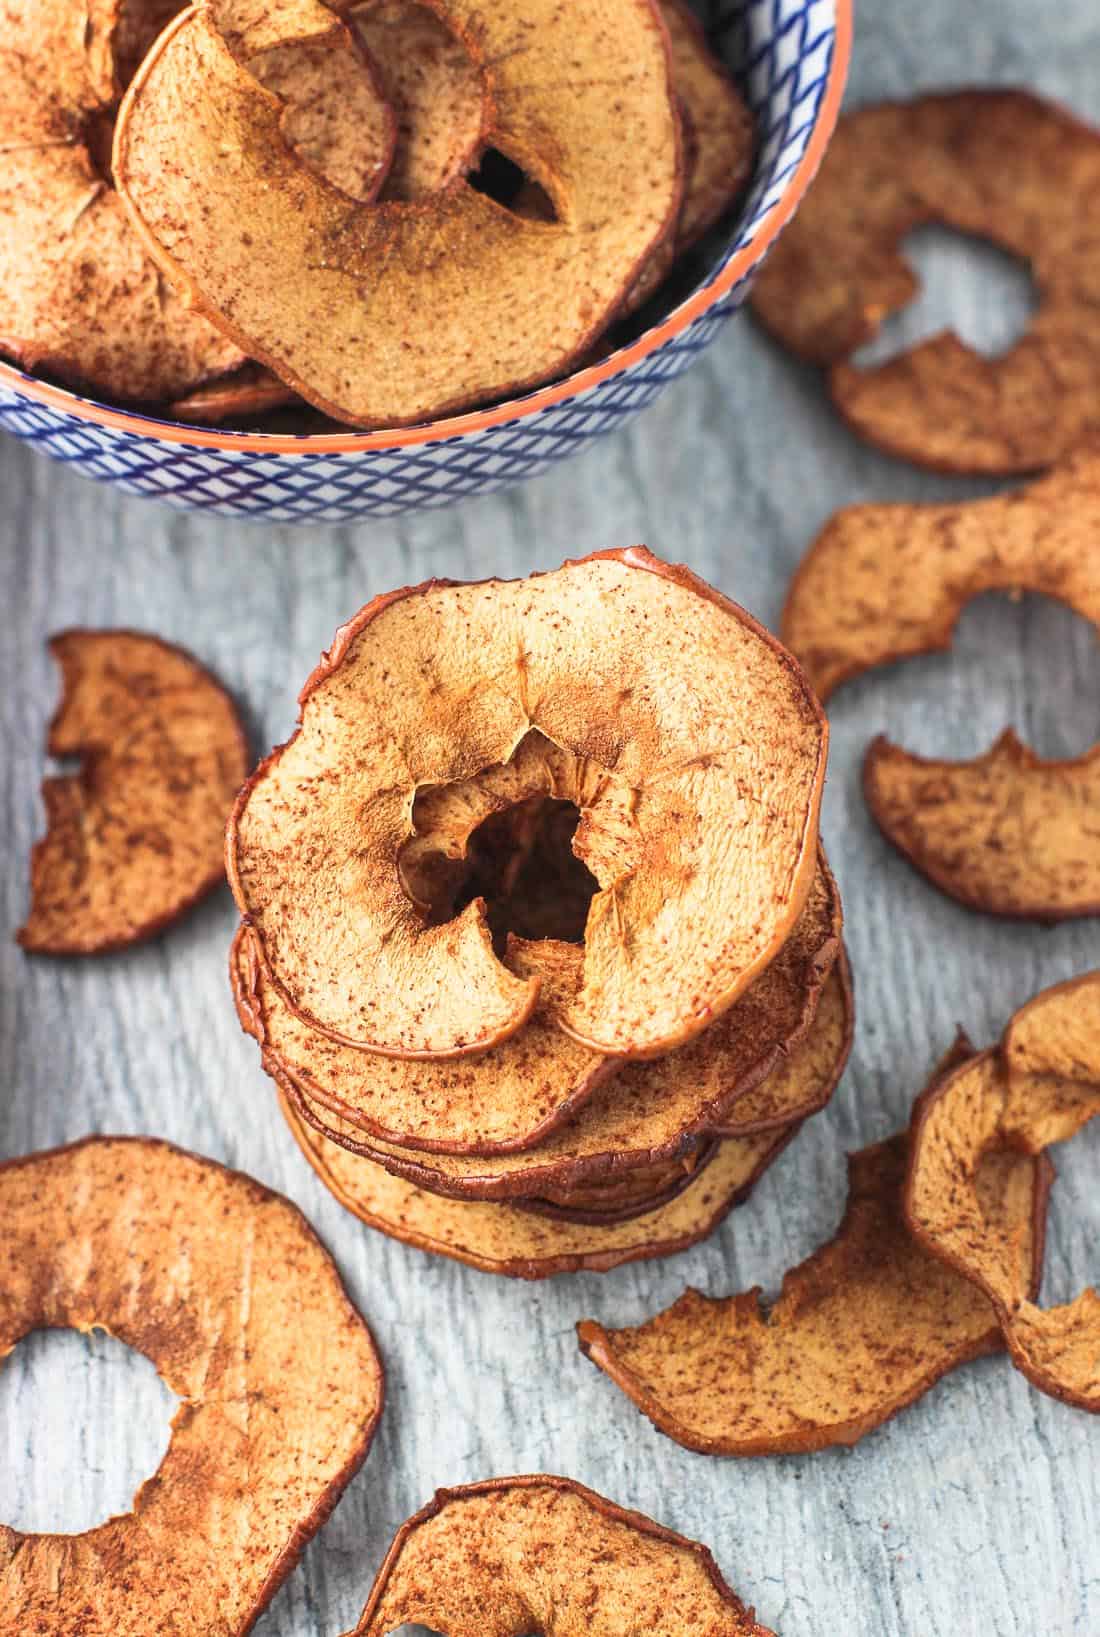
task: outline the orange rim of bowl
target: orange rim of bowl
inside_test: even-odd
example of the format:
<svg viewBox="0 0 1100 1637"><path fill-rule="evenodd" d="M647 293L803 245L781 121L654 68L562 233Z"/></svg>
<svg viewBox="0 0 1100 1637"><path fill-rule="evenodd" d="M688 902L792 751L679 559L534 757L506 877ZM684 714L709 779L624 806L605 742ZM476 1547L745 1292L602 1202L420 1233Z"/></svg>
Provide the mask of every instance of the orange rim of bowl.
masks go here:
<svg viewBox="0 0 1100 1637"><path fill-rule="evenodd" d="M712 282L695 291L665 319L608 358L520 398L417 426L361 433L285 435L220 431L168 422L121 409L114 409L28 375L0 360L0 386L86 422L166 444L212 448L228 452L306 455L386 451L449 440L527 418L613 378L680 334L738 283L763 257L797 209L815 175L836 125L850 61L853 27L853 0L837 0L832 57L822 101L805 151L763 228L729 260Z"/></svg>

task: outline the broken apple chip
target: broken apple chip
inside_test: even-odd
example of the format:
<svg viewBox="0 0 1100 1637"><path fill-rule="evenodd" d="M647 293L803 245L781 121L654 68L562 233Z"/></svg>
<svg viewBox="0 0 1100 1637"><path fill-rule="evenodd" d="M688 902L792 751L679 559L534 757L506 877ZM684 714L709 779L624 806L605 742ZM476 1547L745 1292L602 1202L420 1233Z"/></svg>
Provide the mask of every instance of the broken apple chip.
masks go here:
<svg viewBox="0 0 1100 1637"><path fill-rule="evenodd" d="M1100 629L1100 575L1091 546L1100 527L1100 444L1079 450L1057 470L1028 486L990 498L946 504L859 505L839 511L826 525L805 556L792 583L781 622L782 639L799 660L819 698L826 701L841 683L879 665L950 648L960 613L973 598L991 591L1040 593L1059 601Z"/></svg>
<svg viewBox="0 0 1100 1637"><path fill-rule="evenodd" d="M350 1150L355 1134L339 1121L331 1121L338 1142L305 1119L284 1091L279 1100L286 1122L310 1164L336 1199L369 1227L418 1249L460 1261L487 1273L534 1280L583 1271L604 1272L628 1263L673 1255L708 1237L736 1205L745 1200L755 1184L798 1132L796 1126L750 1138L726 1140L694 1184L647 1214L611 1224L558 1220L524 1208L522 1204L455 1200L421 1188Z"/></svg>
<svg viewBox="0 0 1100 1637"><path fill-rule="evenodd" d="M845 982L840 1010L822 994L840 951L841 910L835 885L823 859L808 902L780 954L733 1007L693 1042L664 1058L633 1063L571 1057L573 1042L544 1028L539 1010L521 1032L477 1058L436 1061L387 1059L341 1046L303 1028L269 981L248 929L239 932L230 965L241 1025L261 1044L263 1064L306 1120L324 1135L424 1188L460 1199L510 1199L576 1189L664 1163L682 1161L714 1127L740 1118L741 1107L773 1071L780 1077L775 1092L745 1115L752 1130L787 1125L823 1104L847 1056L850 1039L850 996ZM498 1141L502 1123L525 1111L537 1115L542 1124L525 1140ZM380 1118L414 1124L414 1137L400 1144L369 1134ZM580 961L579 949L536 942L545 979L556 983L546 959ZM570 1063L593 1078L575 1081L567 1102L544 1101ZM355 1107L354 1121L333 1117ZM556 1097L571 1083L563 1076Z"/></svg>
<svg viewBox="0 0 1100 1637"><path fill-rule="evenodd" d="M675 239L677 253L697 242L733 204L748 182L752 166L754 130L751 114L721 60L710 49L703 28L687 0L660 0L660 9L669 32L674 87L682 102L690 139L685 143L685 187Z"/></svg>
<svg viewBox="0 0 1100 1637"><path fill-rule="evenodd" d="M454 1637L513 1637L536 1629L545 1637L624 1637L625 1633L660 1632L662 1637L772 1637L727 1585L708 1549L616 1505L571 1480L541 1474L490 1480L437 1493L432 1502L402 1526L384 1562L352 1637L382 1637L410 1626L428 1626Z"/></svg>
<svg viewBox="0 0 1100 1637"><path fill-rule="evenodd" d="M483 144L502 152L549 193L557 209L554 223L535 222L506 210L457 175L445 188L411 203L386 199L354 209L280 138L280 108L249 67L256 50L327 35L334 14L312 0L252 18L246 5L227 27L224 0L204 0L164 33L135 78L120 113L114 151L114 173L141 236L170 279L230 337L319 409L362 428L407 425L532 387L568 371L603 330L647 257L678 213L682 187L678 121L672 95L667 40L650 0L613 0L597 9L563 7L554 0L489 7L453 0L434 8L467 48L482 83L487 120ZM412 316L427 312L432 322L415 326Z"/></svg>
<svg viewBox="0 0 1100 1637"><path fill-rule="evenodd" d="M368 1328L348 1298L332 1259L295 1206L250 1178L152 1139L91 1138L74 1146L6 1162L0 1169L0 1287L0 1360L35 1329L54 1327L105 1331L150 1359L180 1403L165 1456L128 1511L81 1535L26 1534L0 1524L0 1604L5 1632L168 1632L184 1637L243 1637L276 1592L366 1456L383 1407L383 1371Z"/></svg>
<svg viewBox="0 0 1100 1637"><path fill-rule="evenodd" d="M886 838L931 883L966 907L986 913L1048 922L1100 913L1100 745L1075 760L1043 760L1008 729L985 754L967 762L919 758L879 736L869 746L862 774L867 806Z"/></svg>
<svg viewBox="0 0 1100 1637"><path fill-rule="evenodd" d="M82 758L81 771L44 781L47 833L34 847L31 868L31 910L17 938L27 951L54 954L90 954L118 948L151 936L176 919L224 877L222 840L226 817L250 763L239 713L221 684L187 652L152 635L119 630L70 630L50 638L50 650L61 671L62 699L48 732L49 755Z"/></svg>
<svg viewBox="0 0 1100 1637"><path fill-rule="evenodd" d="M990 1163L1019 1162L1020 1154L1044 1157L1049 1144L1068 1140L1100 1111L1100 972L1092 972L1042 992L1013 1016L998 1050L981 1054L925 1094L915 1111L906 1207L910 1226L921 1242L993 1304L1014 1363L1041 1391L1094 1413L1100 1412L1100 1293L1089 1288L1068 1304L1046 1309L1037 1306L1037 1286L1019 1260L1019 1234L990 1207L979 1186L983 1172Z"/></svg>
<svg viewBox="0 0 1100 1637"><path fill-rule="evenodd" d="M112 182L108 163L112 124L125 79L167 9L163 0L6 0L0 34L0 78L4 84L0 128L0 352L20 366L121 401L172 399L243 363L242 352L168 287L144 249Z"/></svg>
<svg viewBox="0 0 1100 1637"><path fill-rule="evenodd" d="M823 700L840 684L879 664L950 647L957 620L969 600L990 590L1038 592L1057 599L1100 628L1100 587L1090 543L1100 522L1100 450L1081 449L1058 470L1015 493L951 505L858 506L836 514L810 548L792 584L782 622L783 635ZM863 784L871 811L886 835L934 885L973 909L1045 920L1096 913L1100 903L1099 751L1069 760L1042 760L1007 730L986 755L962 763L920 759L880 738L869 748Z"/></svg>
<svg viewBox="0 0 1100 1637"><path fill-rule="evenodd" d="M744 612L692 575L635 548L594 556L524 581L426 585L377 599L346 625L301 694L300 725L292 739L264 761L241 792L227 830L227 866L236 900L255 931L271 981L298 1016L335 1040L393 1056L446 1057L487 1049L525 1025L539 999L539 980L518 978L496 957L480 899L434 926L405 886L399 864L414 835L414 800L426 787L461 786L437 849L445 863L450 835L459 851L481 818L528 797L571 800L581 815L572 847L600 887L588 909L580 980L555 1019L576 1041L602 1054L649 1058L690 1040L718 1018L776 958L802 910L813 880L828 727L792 658Z"/></svg>
<svg viewBox="0 0 1100 1637"><path fill-rule="evenodd" d="M833 401L850 425L871 443L924 466L952 472L1022 473L1047 467L1100 427L1100 277L1090 231L1090 202L1100 185L1100 133L1049 102L1019 90L961 90L857 110L841 118L814 188L760 274L751 301L765 326L797 356L828 366ZM861 369L849 361L889 315L910 303L918 286L900 250L910 232L932 222L987 240L1028 264L1037 290L1037 310L1018 342L999 357L983 356L946 331L877 367Z"/></svg>
<svg viewBox="0 0 1100 1637"><path fill-rule="evenodd" d="M765 1308L759 1287L719 1300L689 1288L671 1307L635 1328L612 1330L590 1320L577 1326L581 1349L615 1382L660 1431L685 1447L707 1454L747 1456L807 1452L853 1443L925 1394L948 1370L1000 1347L1000 1331L988 1299L909 1235L901 1206L909 1140L902 1134L850 1156L848 1207L835 1237L784 1277L779 1300ZM975 1177L976 1197L1007 1245L1022 1289L1038 1289L1049 1177L1045 1162L1010 1152L987 1156Z"/></svg>

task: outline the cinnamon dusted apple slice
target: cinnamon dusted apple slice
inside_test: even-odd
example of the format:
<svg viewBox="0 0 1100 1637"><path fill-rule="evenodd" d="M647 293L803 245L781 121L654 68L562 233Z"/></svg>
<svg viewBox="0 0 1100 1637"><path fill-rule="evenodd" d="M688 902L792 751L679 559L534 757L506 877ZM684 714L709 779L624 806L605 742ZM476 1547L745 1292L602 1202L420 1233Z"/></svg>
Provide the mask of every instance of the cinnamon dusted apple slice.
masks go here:
<svg viewBox="0 0 1100 1637"><path fill-rule="evenodd" d="M367 427L406 425L517 392L567 372L605 328L651 251L676 219L682 190L679 127L671 89L667 40L650 0L608 0L600 7L448 0L434 8L466 46L482 81L485 143L511 159L552 197L555 221L532 221L502 207L460 178L418 201L390 200L352 207L282 140L280 108L251 67L258 53L331 34L334 14L317 0L258 7L245 0L203 0L166 31L145 61L121 110L114 152L115 175L141 236L166 273L223 331L317 407L346 423Z"/></svg>
<svg viewBox="0 0 1100 1637"><path fill-rule="evenodd" d="M751 172L753 152L753 119L724 65L710 48L701 24L687 0L660 0L660 8L670 35L674 87L684 106L685 122L690 132L683 201L674 241L677 253L689 248L728 210L745 186Z"/></svg>
<svg viewBox="0 0 1100 1637"><path fill-rule="evenodd" d="M1037 1291L1020 1260L1017 1236L989 1207L980 1187L983 1168L993 1161L1006 1163L1022 1154L1044 1157L1047 1146L1068 1140L1100 1112L1100 972L1095 971L1042 992L1013 1016L999 1050L983 1053L925 1094L915 1111L906 1203L909 1225L925 1247L974 1285L993 1306L1014 1363L1039 1390L1094 1413L1100 1413L1100 1290L1086 1289L1070 1302L1043 1310L1036 1302Z"/></svg>
<svg viewBox="0 0 1100 1637"><path fill-rule="evenodd" d="M31 1331L52 1327L105 1331L150 1358L180 1402L164 1458L127 1513L78 1535L20 1533L0 1523L0 1630L14 1634L172 1633L174 1637L245 1637L365 1459L380 1418L384 1393L383 1369L367 1326L351 1303L331 1258L295 1205L246 1176L153 1139L100 1137L0 1165L0 1288L0 1361Z"/></svg>
<svg viewBox="0 0 1100 1637"><path fill-rule="evenodd" d="M83 758L79 773L48 779L42 787L49 829L32 852L30 913L17 938L27 951L55 954L90 954L118 948L154 934L180 916L224 877L222 838L226 817L249 764L248 746L237 710L221 684L187 652L152 635L116 630L71 630L52 637L49 647L62 672L62 700L49 729L50 755Z"/></svg>
<svg viewBox="0 0 1100 1637"><path fill-rule="evenodd" d="M227 831L227 865L236 900L253 925L274 984L297 1015L332 1038L385 1054L441 1057L485 1049L515 1032L532 1015L540 985L509 972L494 953L483 907L476 899L443 925L430 925L403 883L400 864L415 831L413 802L426 787L461 786L458 852L482 816L530 796L570 799L582 815L572 848L599 883L587 917L580 984L557 1015L560 1026L589 1048L609 1055L654 1056L690 1039L719 1017L773 960L799 917L813 878L827 730L820 708L791 657L743 611L690 574L637 549L597 555L526 581L424 586L377 599L346 625L301 694L300 725L294 737L261 765L240 795Z"/></svg>
<svg viewBox="0 0 1100 1637"><path fill-rule="evenodd" d="M547 1637L626 1637L626 1633L660 1633L662 1637L771 1637L724 1581L709 1551L567 1479L539 1475L492 1480L438 1493L432 1502L403 1526L392 1545L352 1637L382 1637L411 1625L428 1624L452 1637L513 1637L536 1629Z"/></svg>

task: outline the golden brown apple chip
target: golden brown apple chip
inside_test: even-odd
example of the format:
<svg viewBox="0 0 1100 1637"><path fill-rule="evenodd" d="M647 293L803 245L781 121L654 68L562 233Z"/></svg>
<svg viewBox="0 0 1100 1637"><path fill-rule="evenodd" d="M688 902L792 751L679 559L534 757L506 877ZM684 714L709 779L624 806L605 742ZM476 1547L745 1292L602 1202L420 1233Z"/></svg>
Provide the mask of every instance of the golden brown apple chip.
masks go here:
<svg viewBox="0 0 1100 1637"><path fill-rule="evenodd" d="M1044 1310L1036 1305L1037 1287L1020 1263L1018 1233L990 1208L979 1187L986 1166L1015 1159L1021 1154L1040 1156L1049 1144L1067 1140L1100 1111L1100 972L1093 972L1042 992L1012 1018L998 1051L986 1052L925 1093L915 1112L906 1205L911 1230L950 1268L965 1276L994 1306L1014 1363L1041 1391L1095 1413L1100 1411L1100 1293L1089 1288L1068 1304Z"/></svg>
<svg viewBox="0 0 1100 1637"><path fill-rule="evenodd" d="M874 444L919 464L946 471L1010 473L1041 469L1065 455L1087 434L1100 430L1100 274L1091 238L1091 204L1100 185L1100 133L1051 104L1023 91L990 89L960 91L858 110L841 119L817 182L759 276L752 297L756 313L778 339L799 356L828 366L833 401L857 432ZM983 357L947 331L876 368L860 369L846 360L915 295L917 284L900 248L911 230L935 222L986 239L1029 264L1039 297L1034 318L1016 345L999 357Z"/></svg>
<svg viewBox="0 0 1100 1637"><path fill-rule="evenodd" d="M168 287L144 249L113 186L108 163L112 122L124 83L143 48L171 8L157 0L6 0L0 37L0 274L0 352L27 370L41 370L64 381L120 400L165 399L179 395L243 362L241 351Z"/></svg>
<svg viewBox="0 0 1100 1637"><path fill-rule="evenodd" d="M644 1216L608 1225L555 1220L513 1204L456 1200L418 1187L324 1134L302 1116L292 1099L280 1093L281 1110L304 1155L339 1202L372 1228L419 1249L455 1259L486 1272L532 1280L581 1271L603 1272L627 1263L672 1255L708 1237L736 1205L746 1198L756 1182L797 1133L798 1126L750 1138L726 1140L695 1184ZM332 1117L330 1125L343 1140L349 1135L348 1127Z"/></svg>
<svg viewBox="0 0 1100 1637"><path fill-rule="evenodd" d="M1091 543L1100 523L1100 451L1083 448L1051 475L1013 494L943 506L861 506L837 513L811 547L791 587L782 623L784 639L800 659L820 697L877 664L949 647L958 617L970 598L990 590L1035 591L1058 599L1100 628L1100 577ZM968 762L924 761L880 739L869 750L863 781L871 811L891 841L937 886L968 906L985 911L1048 920L1096 912L1100 902L1099 752L1066 761L1043 761L1008 732L983 756Z"/></svg>
<svg viewBox="0 0 1100 1637"><path fill-rule="evenodd" d="M1046 922L1100 913L1100 745L1075 760L1042 760L1008 729L985 754L970 761L940 761L914 756L880 736L871 743L864 766L863 783L868 807L886 838L932 883L965 906L991 914L1023 917Z"/></svg>
<svg viewBox="0 0 1100 1637"><path fill-rule="evenodd" d="M413 833L413 798L426 786L461 785L488 814L528 797L571 799L582 815L572 849L599 882L587 916L581 982L557 1020L576 1040L608 1055L648 1056L667 1051L708 1027L774 959L803 908L813 877L828 726L791 656L741 610L688 572L636 548L592 556L529 580L461 585L429 584L377 599L346 625L301 694L300 727L257 770L237 801L227 834L227 865L235 897L255 928L273 981L298 1015L335 1039L392 1055L441 1057L485 1049L514 1033L532 1015L540 984L514 976L496 957L480 900L440 926L427 923L403 885L398 864Z"/></svg>
<svg viewBox="0 0 1100 1637"><path fill-rule="evenodd" d="M557 0L486 7L471 0L449 0L433 8L464 44L481 79L487 120L483 143L503 153L549 193L557 209L554 223L533 222L500 206L461 178L411 204L400 198L352 209L280 139L279 109L249 67L260 49L330 35L334 16L316 0L254 10L240 0L205 0L164 34L136 77L121 111L114 156L117 179L144 240L167 274L230 336L322 411L364 428L410 424L536 385L567 371L601 333L645 260L678 213L681 191L679 136L665 36L650 0L610 0L598 7L565 7ZM431 322L409 325L414 313L427 313Z"/></svg>
<svg viewBox="0 0 1100 1637"><path fill-rule="evenodd" d="M250 763L248 748L237 709L219 682L187 652L154 636L122 630L70 630L50 638L50 650L62 673L62 700L50 726L47 749L52 756L83 758L79 773L46 779L43 786L48 828L31 855L31 911L17 938L27 951L55 954L90 954L118 948L155 934L186 911L223 878L222 838L227 814Z"/></svg>
<svg viewBox="0 0 1100 1637"><path fill-rule="evenodd" d="M684 195L674 241L677 252L689 248L730 208L750 178L753 154L753 123L751 114L723 64L710 49L700 23L686 0L660 0L660 9L670 35L674 87L683 103L690 137L687 146Z"/></svg>
<svg viewBox="0 0 1100 1637"><path fill-rule="evenodd" d="M370 0L351 11L351 21L375 68L386 100L397 118L397 146L382 195L387 199L412 201L436 193L471 169L483 143L488 112L482 77L468 50L442 17L426 5L410 4L403 0Z"/></svg>
<svg viewBox="0 0 1100 1637"><path fill-rule="evenodd" d="M627 1633L658 1632L664 1637L772 1637L727 1585L707 1548L663 1528L637 1512L628 1512L569 1479L536 1475L492 1480L437 1493L433 1501L401 1528L380 1570L365 1609L351 1637L380 1637L411 1624L428 1624L452 1637L523 1637L536 1628L545 1637L626 1637Z"/></svg>
<svg viewBox="0 0 1100 1637"><path fill-rule="evenodd" d="M781 627L784 642L798 658L818 696L825 701L840 684L876 666L950 648L957 621L968 602L987 591L1037 592L1058 600L1100 628L1100 566L1091 547L1100 526L1100 444L1080 450L1048 476L1018 490L988 499L941 505L860 505L840 511L830 520L807 553L790 587Z"/></svg>
<svg viewBox="0 0 1100 1637"><path fill-rule="evenodd" d="M803 914L782 952L750 990L709 1031L667 1058L623 1065L602 1063L564 1120L546 1090L562 1095L553 1078L569 1060L543 1031L539 1011L523 1031L479 1058L434 1062L386 1059L329 1043L326 1058L315 1030L305 1034L267 977L247 931L235 942L232 975L241 1025L261 1043L264 1067L324 1133L422 1186L463 1198L504 1198L545 1194L672 1160L682 1160L715 1125L725 1120L774 1068L781 1076L781 1089L768 1100L769 1120L757 1106L751 1126L787 1124L808 1107L821 1106L823 1086L834 1084L849 1043L848 1017L838 1029L833 1007L822 1018L823 1051L814 1037L820 995L839 951L840 912L834 884L824 864ZM494 1130L480 1104L499 1106L506 1121L533 1104L543 1125L523 1150L483 1141L470 1153L466 1132ZM346 1104L389 1119L417 1120L417 1140L396 1144L365 1132L361 1117L338 1126L329 1117L344 1110L331 1087L350 1088ZM544 977L551 974L547 953L576 960L579 952L562 945L513 946L539 952ZM418 1088L423 1088L424 1116L410 1115ZM440 1139L439 1131L459 1134L469 1151L454 1153L455 1135Z"/></svg>
<svg viewBox="0 0 1100 1637"><path fill-rule="evenodd" d="M903 1134L849 1156L849 1199L837 1236L784 1277L780 1297L767 1309L758 1288L717 1300L689 1288L672 1306L636 1328L610 1330L590 1320L577 1326L581 1349L626 1393L659 1430L686 1447L708 1454L743 1456L811 1451L856 1441L920 1397L953 1367L1000 1347L999 1329L988 1300L909 1236L901 1207L909 1139ZM1012 1242L1013 1264L1025 1289L1037 1290L1049 1178L1044 1162L1004 1152L987 1158L976 1180L983 1208Z"/></svg>
<svg viewBox="0 0 1100 1637"><path fill-rule="evenodd" d="M105 1331L148 1357L180 1401L165 1459L135 1497L132 1510L80 1535L24 1534L0 1524L0 1622L5 1633L173 1633L177 1637L236 1637L250 1629L366 1457L383 1407L383 1371L369 1332L345 1292L335 1265L296 1207L246 1176L151 1139L90 1138L80 1144L0 1165L0 1287L0 1360L34 1329L54 1327Z"/></svg>

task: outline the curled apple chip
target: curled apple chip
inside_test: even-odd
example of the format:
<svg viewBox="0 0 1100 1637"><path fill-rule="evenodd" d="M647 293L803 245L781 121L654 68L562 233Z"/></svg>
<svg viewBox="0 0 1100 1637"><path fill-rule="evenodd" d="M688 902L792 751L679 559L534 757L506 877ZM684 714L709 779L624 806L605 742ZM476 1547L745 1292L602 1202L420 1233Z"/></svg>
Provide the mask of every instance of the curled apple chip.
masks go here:
<svg viewBox="0 0 1100 1637"><path fill-rule="evenodd" d="M991 1213L979 1186L984 1166L1043 1153L1048 1145L1067 1140L1100 1111L1100 972L1092 972L1040 993L1011 1019L999 1049L984 1053L926 1092L915 1111L906 1208L911 1229L927 1248L969 1281L993 1304L1014 1363L1041 1391L1095 1413L1100 1412L1100 1293L1089 1288L1068 1304L1043 1310L1036 1303L1036 1284L1020 1263L1018 1239L1008 1222Z"/></svg>
<svg viewBox="0 0 1100 1637"><path fill-rule="evenodd" d="M112 122L126 80L170 8L161 0L6 0L0 34L0 156L0 352L27 370L42 370L70 384L126 401L170 399L243 362L241 351L166 285L131 225L107 166Z"/></svg>
<svg viewBox="0 0 1100 1637"><path fill-rule="evenodd" d="M784 1277L780 1297L765 1309L759 1287L719 1300L689 1288L671 1307L635 1328L613 1330L588 1320L577 1326L581 1348L661 1431L685 1447L709 1454L748 1456L812 1451L856 1441L925 1394L948 1370L1000 1347L999 1328L987 1298L910 1237L901 1208L909 1140L903 1134L849 1156L849 1199L835 1238ZM1012 1244L1013 1265L1025 1289L1038 1289L1049 1175L1043 1162L1017 1154L999 1153L986 1159L975 1181L982 1208Z"/></svg>
<svg viewBox="0 0 1100 1637"><path fill-rule="evenodd" d="M731 207L750 177L753 153L753 123L751 114L723 64L710 49L703 28L687 0L660 0L660 9L670 35L674 89L682 101L689 138L686 143L684 196L674 240L678 252L689 248Z"/></svg>
<svg viewBox="0 0 1100 1637"><path fill-rule="evenodd" d="M782 1085L768 1101L772 1119L749 1118L754 1127L788 1124L810 1106L822 1106L824 1085L833 1086L850 1043L848 995L840 1028L830 1005L822 1019L822 1047L814 1037L822 992L840 950L840 905L833 880L823 861L804 912L779 956L738 1002L701 1036L663 1059L629 1063L574 1056L574 1042L544 1029L539 1010L522 1031L475 1059L404 1061L353 1051L303 1029L269 980L249 932L238 934L231 966L240 1023L261 1045L264 1066L308 1120L324 1134L425 1188L460 1198L504 1199L569 1189L684 1158L713 1127L739 1115L740 1101L775 1069ZM581 953L568 945L512 943L512 961L519 972L540 970L549 987L559 982ZM397 1144L363 1129L380 1117L415 1125L414 1138ZM529 1137L520 1142L485 1141L525 1111ZM536 955L537 964L524 965L520 950Z"/></svg>
<svg viewBox="0 0 1100 1637"><path fill-rule="evenodd" d="M574 1188L550 1189L541 1197L515 1201L523 1209L566 1222L601 1225L629 1221L673 1200L688 1187L693 1185L718 1152L718 1143L707 1138L680 1159L662 1162Z"/></svg>
<svg viewBox="0 0 1100 1637"><path fill-rule="evenodd" d="M566 372L603 330L644 261L678 211L681 192L679 129L672 97L667 42L650 0L613 0L601 7L564 7L552 0L488 7L452 0L433 8L466 46L480 77L486 120L483 143L505 154L550 195L557 209L554 223L531 221L503 208L460 177L419 201L385 200L354 209L279 138L279 109L250 68L256 50L327 34L333 14L314 0L252 14L241 0L204 0L162 35L135 78L121 111L113 157L119 185L147 246L169 276L219 327L317 407L349 424L370 427L410 424L524 389ZM431 323L410 327L410 313L429 312Z"/></svg>
<svg viewBox="0 0 1100 1637"><path fill-rule="evenodd" d="M152 1139L91 1138L75 1145L0 1165L0 1286L0 1360L34 1329L52 1327L105 1331L150 1358L180 1402L166 1454L127 1512L82 1535L26 1534L0 1524L0 1604L5 1632L171 1632L181 1637L237 1636L250 1630L365 1458L383 1407L383 1371L368 1328L349 1300L330 1256L295 1206L242 1174Z"/></svg>
<svg viewBox="0 0 1100 1637"><path fill-rule="evenodd" d="M219 682L187 652L156 637L126 630L76 630L55 634L48 646L62 673L62 700L49 729L48 750L52 756L82 758L80 772L47 779L43 786L48 828L31 855L31 911L17 938L27 951L55 954L90 954L116 949L151 936L179 917L223 878L222 840L227 813L249 766L248 746L237 709Z"/></svg>
<svg viewBox="0 0 1100 1637"><path fill-rule="evenodd" d="M868 441L919 464L946 471L1017 474L1049 466L1100 426L1100 279L1090 233L1091 201L1100 185L1100 133L1053 104L1020 90L962 90L857 110L841 119L813 191L759 276L752 298L757 316L797 356L828 366L831 395L846 420ZM916 292L916 281L899 248L911 230L935 222L990 241L1029 264L1037 288L1037 310L1020 340L1002 356L984 357L947 331L876 368L859 369L847 360ZM1048 185L1052 173L1064 179L1058 190Z"/></svg>
<svg viewBox="0 0 1100 1637"><path fill-rule="evenodd" d="M863 770L864 793L872 816L888 840L933 884L965 906L986 913L1051 922L1100 912L1100 745L1075 760L1042 760L1008 729L983 756L965 762L918 758L879 735L869 747Z"/></svg>
<svg viewBox="0 0 1100 1637"><path fill-rule="evenodd" d="M481 900L432 926L402 880L400 862L414 835L418 794L450 784L458 791L436 851L445 865L449 836L459 851L481 819L529 797L572 800L581 816L572 847L600 887L588 908L580 981L556 1021L579 1042L606 1055L653 1056L691 1039L730 1006L776 956L801 912L813 878L828 727L791 657L741 610L690 574L634 548L591 557L524 581L426 585L375 600L346 625L301 694L300 724L293 738L264 761L242 791L227 830L227 866L234 895L258 937L272 981L298 1016L335 1039L393 1056L442 1057L487 1049L526 1024L538 1000L539 982L515 976L495 955Z"/></svg>
<svg viewBox="0 0 1100 1637"><path fill-rule="evenodd" d="M792 583L781 622L783 640L799 660L818 696L824 701L843 682L879 665L950 648L958 618L970 600L988 591L1037 592L1060 601L1100 629L1100 575L1092 545L1100 526L1100 445L1077 451L1056 471L1016 491L985 499L942 505L859 505L835 513L808 551Z"/></svg>
<svg viewBox="0 0 1100 1637"><path fill-rule="evenodd" d="M352 1637L382 1637L410 1625L428 1624L451 1637L517 1637L536 1629L546 1637L619 1637L648 1631L678 1637L771 1637L725 1582L708 1549L616 1505L569 1479L539 1475L490 1480L437 1493L431 1503L402 1526L383 1564Z"/></svg>
<svg viewBox="0 0 1100 1637"><path fill-rule="evenodd" d="M754 1185L797 1133L797 1126L744 1139L727 1139L694 1184L644 1215L608 1224L560 1220L526 1209L522 1204L456 1200L417 1186L351 1150L354 1134L336 1119L329 1122L340 1142L305 1119L296 1104L283 1090L279 1099L286 1122L310 1164L339 1203L370 1227L418 1249L457 1260L488 1273L533 1280L584 1271L604 1272L628 1263L672 1255L708 1237L736 1205L746 1199Z"/></svg>

